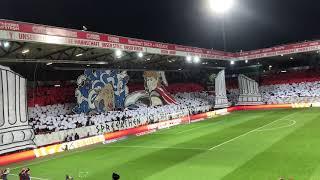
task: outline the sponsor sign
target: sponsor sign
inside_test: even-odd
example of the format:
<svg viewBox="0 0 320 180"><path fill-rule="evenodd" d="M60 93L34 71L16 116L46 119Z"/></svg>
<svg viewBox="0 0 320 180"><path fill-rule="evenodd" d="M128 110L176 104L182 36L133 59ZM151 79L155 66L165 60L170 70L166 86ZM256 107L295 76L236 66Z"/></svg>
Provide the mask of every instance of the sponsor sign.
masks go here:
<svg viewBox="0 0 320 180"><path fill-rule="evenodd" d="M136 134L136 136L141 136L151 134L156 132L156 130L148 130L150 131L141 132Z"/></svg>

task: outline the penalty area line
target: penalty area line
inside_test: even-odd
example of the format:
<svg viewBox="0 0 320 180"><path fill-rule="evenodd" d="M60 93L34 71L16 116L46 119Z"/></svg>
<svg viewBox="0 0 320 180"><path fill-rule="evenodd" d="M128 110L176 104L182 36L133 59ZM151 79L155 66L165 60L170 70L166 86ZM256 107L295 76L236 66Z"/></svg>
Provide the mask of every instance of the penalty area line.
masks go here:
<svg viewBox="0 0 320 180"><path fill-rule="evenodd" d="M283 120L289 117L289 116L296 115L294 114L299 113L297 112L292 114L291 114L284 117L276 120L272 122L269 123L257 128L252 130L248 132L238 136L222 143L212 147L207 150L212 150L224 145L228 143L236 140L253 132L259 131L261 129L276 122Z"/></svg>

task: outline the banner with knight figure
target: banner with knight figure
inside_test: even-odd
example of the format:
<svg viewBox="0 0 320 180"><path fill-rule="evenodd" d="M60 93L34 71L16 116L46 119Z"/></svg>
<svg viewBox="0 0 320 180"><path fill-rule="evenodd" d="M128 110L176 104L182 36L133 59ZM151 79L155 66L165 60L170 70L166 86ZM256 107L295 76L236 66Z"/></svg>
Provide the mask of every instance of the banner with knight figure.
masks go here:
<svg viewBox="0 0 320 180"><path fill-rule="evenodd" d="M168 83L166 79L165 73L162 71L145 71L143 75L144 80L144 84L145 90L134 92L127 96L125 103L125 106L128 107L137 103L137 102L141 102L146 104L150 106L155 106L167 104L177 104L176 100L175 100L165 88L165 86L168 86Z"/></svg>
<svg viewBox="0 0 320 180"><path fill-rule="evenodd" d="M78 78L77 83L78 87L75 92L75 95L77 99L77 105L74 109L74 113L87 113L94 112L98 113L127 108L134 107L139 103L145 104L149 106L154 106L166 104L177 104L176 100L167 92L165 88L168 84L164 72L152 71L146 71L143 75L145 89L143 90L134 92L130 94L127 85L129 81L129 77L126 71L108 70L96 70L88 69Z"/></svg>
<svg viewBox="0 0 320 180"><path fill-rule="evenodd" d="M84 113L95 112L99 113L103 112L110 111L117 109L123 109L124 105L125 99L129 91L127 85L129 78L126 71L120 72L116 70L94 70L88 69L84 71L84 74L79 77L77 81L78 88L75 91L75 97L76 95L78 105L74 109L74 113Z"/></svg>

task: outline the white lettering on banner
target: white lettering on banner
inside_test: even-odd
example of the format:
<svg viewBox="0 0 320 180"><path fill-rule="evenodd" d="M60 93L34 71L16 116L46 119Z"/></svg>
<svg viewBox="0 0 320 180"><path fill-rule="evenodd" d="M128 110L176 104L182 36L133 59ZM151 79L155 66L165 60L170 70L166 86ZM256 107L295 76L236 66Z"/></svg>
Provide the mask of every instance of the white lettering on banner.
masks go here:
<svg viewBox="0 0 320 180"><path fill-rule="evenodd" d="M85 40L81 39L75 39L74 42L74 44L82 46L91 46L98 47L100 46L100 42L96 41Z"/></svg>
<svg viewBox="0 0 320 180"><path fill-rule="evenodd" d="M128 44L132 45L143 46L143 42L141 41L134 40L128 39Z"/></svg>
<svg viewBox="0 0 320 180"><path fill-rule="evenodd" d="M143 42L144 46L151 47L153 47L151 42L144 42L144 44Z"/></svg>
<svg viewBox="0 0 320 180"><path fill-rule="evenodd" d="M33 25L32 30L34 33L42 34L46 34L47 32L45 27L41 26L34 26Z"/></svg>
<svg viewBox="0 0 320 180"><path fill-rule="evenodd" d="M101 43L103 48L118 49L122 49L123 50L124 49L124 45L120 44L113 43L109 43L103 42L105 43Z"/></svg>
<svg viewBox="0 0 320 180"><path fill-rule="evenodd" d="M161 49L168 49L168 45L157 43L156 44L155 42L154 47Z"/></svg>
<svg viewBox="0 0 320 180"><path fill-rule="evenodd" d="M100 35L96 34L89 34L89 32L86 36L87 39L90 39L100 41Z"/></svg>
<svg viewBox="0 0 320 180"><path fill-rule="evenodd" d="M19 31L20 29L19 24L13 23L4 22L0 22L0 29L4 30Z"/></svg>
<svg viewBox="0 0 320 180"><path fill-rule="evenodd" d="M136 46L124 45L124 49L128 51L143 51L144 50L143 47Z"/></svg>
<svg viewBox="0 0 320 180"><path fill-rule="evenodd" d="M109 42L120 43L120 39L117 37L112 36L108 36L108 40Z"/></svg>
<svg viewBox="0 0 320 180"><path fill-rule="evenodd" d="M161 129L170 128L170 127L178 125L182 123L182 120L180 119L176 119L174 120L173 120L162 122L156 124L148 125L148 129L150 130L157 129Z"/></svg>
<svg viewBox="0 0 320 180"><path fill-rule="evenodd" d="M122 120L118 121L108 122L104 124L96 125L96 133L99 134L104 133L111 132L128 129L140 126L141 125L142 125L141 121L138 119L125 119L127 120Z"/></svg>

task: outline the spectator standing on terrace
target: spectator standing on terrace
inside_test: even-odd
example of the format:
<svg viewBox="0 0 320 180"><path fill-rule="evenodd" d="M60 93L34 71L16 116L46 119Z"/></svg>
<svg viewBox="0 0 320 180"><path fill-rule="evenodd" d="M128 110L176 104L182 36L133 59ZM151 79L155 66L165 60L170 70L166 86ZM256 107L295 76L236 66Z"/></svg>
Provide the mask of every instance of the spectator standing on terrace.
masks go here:
<svg viewBox="0 0 320 180"><path fill-rule="evenodd" d="M0 173L1 176L0 176L2 180L8 180L7 177L10 172L10 169L8 168L4 170L3 169L2 173Z"/></svg>
<svg viewBox="0 0 320 180"><path fill-rule="evenodd" d="M28 167L27 170L25 172L25 180L31 180L30 175L30 169Z"/></svg>
<svg viewBox="0 0 320 180"><path fill-rule="evenodd" d="M20 171L19 176L19 180L26 180L25 175L25 173L26 169L24 168Z"/></svg>

